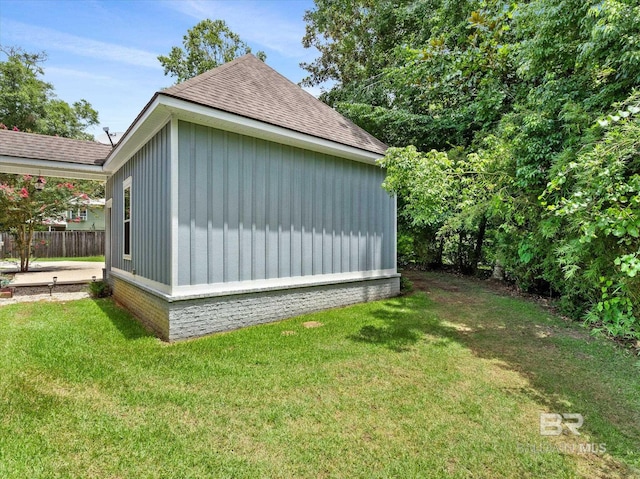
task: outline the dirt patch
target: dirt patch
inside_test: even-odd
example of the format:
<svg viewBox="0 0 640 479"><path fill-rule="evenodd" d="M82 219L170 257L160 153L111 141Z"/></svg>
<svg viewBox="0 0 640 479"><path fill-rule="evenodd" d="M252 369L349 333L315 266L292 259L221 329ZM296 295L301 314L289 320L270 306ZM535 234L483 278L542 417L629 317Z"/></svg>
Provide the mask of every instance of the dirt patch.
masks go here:
<svg viewBox="0 0 640 479"><path fill-rule="evenodd" d="M325 324L315 321L310 321L302 323L303 327L308 328L315 328L323 326Z"/></svg>
<svg viewBox="0 0 640 479"><path fill-rule="evenodd" d="M48 286L26 286L22 287L14 287L14 297L19 296L31 296L36 295L49 294L49 290ZM87 284L81 283L83 284L56 285L51 292L54 296L57 293L68 293L87 292Z"/></svg>

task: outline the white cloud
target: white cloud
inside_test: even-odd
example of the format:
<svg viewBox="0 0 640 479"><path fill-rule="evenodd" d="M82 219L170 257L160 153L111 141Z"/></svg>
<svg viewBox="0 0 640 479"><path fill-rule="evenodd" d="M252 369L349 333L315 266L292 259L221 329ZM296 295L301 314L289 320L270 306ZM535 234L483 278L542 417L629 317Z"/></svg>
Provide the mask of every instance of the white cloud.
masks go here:
<svg viewBox="0 0 640 479"><path fill-rule="evenodd" d="M305 56L307 52L301 44L301 40L304 35L304 25L301 18L293 20L287 18L284 13L279 14L270 9L264 8L268 3L244 0L240 0L232 2L196 0L172 0L166 3L171 8L179 12L192 17L200 21L206 18L225 20L229 27L251 46L257 49L264 48L273 50L286 57L293 58Z"/></svg>
<svg viewBox="0 0 640 479"><path fill-rule="evenodd" d="M45 74L47 75L51 74L52 75L69 77L76 78L80 78L84 79L110 83L115 82L119 82L114 78L110 76L95 74L85 71L75 69L55 67L45 67Z"/></svg>
<svg viewBox="0 0 640 479"><path fill-rule="evenodd" d="M9 20L4 20L2 24L3 36L18 42L27 42L39 43L47 46L47 50L59 50L82 56L132 65L159 69L162 67L157 60L157 54L142 50L123 46L116 44L98 41L61 32L51 29Z"/></svg>

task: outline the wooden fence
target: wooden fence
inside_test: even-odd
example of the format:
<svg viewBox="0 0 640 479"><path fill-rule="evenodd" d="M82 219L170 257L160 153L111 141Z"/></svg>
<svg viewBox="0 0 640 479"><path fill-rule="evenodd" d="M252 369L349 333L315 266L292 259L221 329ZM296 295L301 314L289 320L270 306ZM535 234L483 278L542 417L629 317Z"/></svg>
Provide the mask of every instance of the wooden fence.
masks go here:
<svg viewBox="0 0 640 479"><path fill-rule="evenodd" d="M105 231L61 231L59 232L35 232L33 243L34 253L33 258L81 257L105 255ZM0 259L11 257L15 258L19 257L18 251L14 247L14 241L11 235L5 232L0 232Z"/></svg>

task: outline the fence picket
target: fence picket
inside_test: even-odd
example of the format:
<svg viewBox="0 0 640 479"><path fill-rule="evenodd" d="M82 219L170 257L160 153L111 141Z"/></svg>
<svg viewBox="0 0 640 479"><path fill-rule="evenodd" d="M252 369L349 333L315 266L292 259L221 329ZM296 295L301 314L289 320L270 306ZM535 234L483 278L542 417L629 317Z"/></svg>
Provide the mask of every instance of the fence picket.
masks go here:
<svg viewBox="0 0 640 479"><path fill-rule="evenodd" d="M54 231L52 232L35 232L33 241L34 253L34 258L71 257L78 257L97 256L104 255L105 249L105 231ZM15 258L20 257L16 249L15 251L14 241L11 235L7 232L0 232L0 259L7 258Z"/></svg>

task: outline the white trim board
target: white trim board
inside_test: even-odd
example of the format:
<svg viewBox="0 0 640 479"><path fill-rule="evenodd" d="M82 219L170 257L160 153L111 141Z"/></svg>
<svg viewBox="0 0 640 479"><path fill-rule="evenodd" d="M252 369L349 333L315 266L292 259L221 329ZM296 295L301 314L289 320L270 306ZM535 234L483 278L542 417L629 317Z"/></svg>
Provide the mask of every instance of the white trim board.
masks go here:
<svg viewBox="0 0 640 479"><path fill-rule="evenodd" d="M103 181L108 180L109 174L103 171L102 167L97 165L91 165L25 158L0 155L0 172L15 174L31 174L37 176L50 176L77 179L85 179Z"/></svg>
<svg viewBox="0 0 640 479"><path fill-rule="evenodd" d="M114 173L154 135L170 121L182 120L261 139L369 164L375 164L383 155L284 128L213 108L193 103L165 95L159 92L148 105L141 115L111 153L103 167L105 174Z"/></svg>
<svg viewBox="0 0 640 479"><path fill-rule="evenodd" d="M178 120L173 116L170 121L170 173L170 197L169 201L170 205L170 252L171 256L170 271L171 284L177 284L179 271L178 239L179 233L179 143Z"/></svg>
<svg viewBox="0 0 640 479"><path fill-rule="evenodd" d="M117 268L112 268L114 276L127 281L145 290L170 302L199 299L273 291L285 291L291 289L313 287L394 278L401 276L392 269L360 272L302 276L286 278L276 278L261 280L242 281L225 283L190 285L171 287Z"/></svg>
<svg viewBox="0 0 640 479"><path fill-rule="evenodd" d="M127 271L118 268L112 267L109 274L119 279L124 280L148 292L166 299L170 297L170 286L138 275L135 275Z"/></svg>
<svg viewBox="0 0 640 479"><path fill-rule="evenodd" d="M354 147L295 131L213 108L193 103L172 97L166 96L159 93L159 104L165 106L174 114L176 118L252 137L344 158L371 164L375 164L383 155L371 152Z"/></svg>

